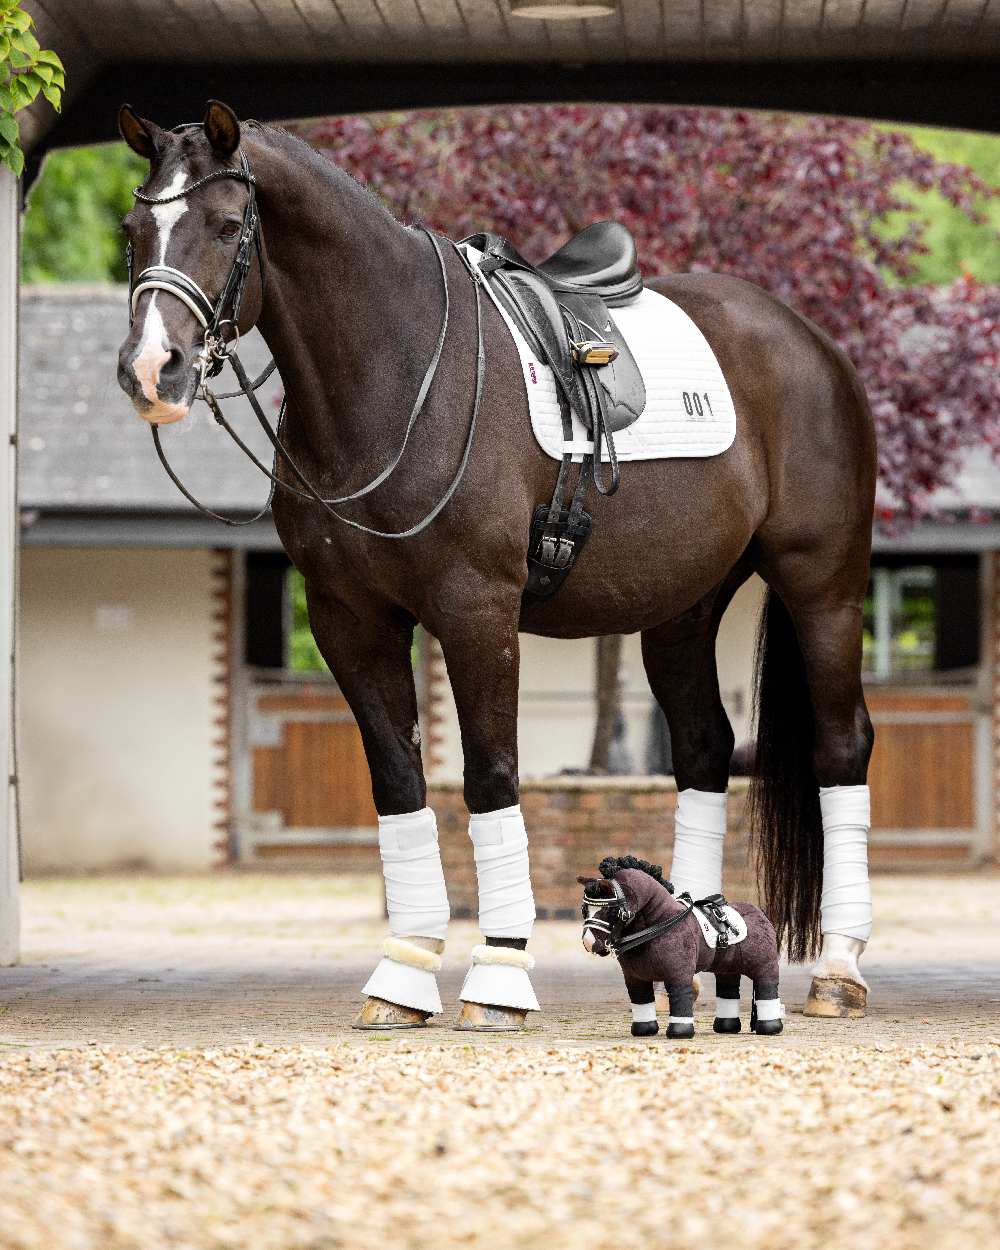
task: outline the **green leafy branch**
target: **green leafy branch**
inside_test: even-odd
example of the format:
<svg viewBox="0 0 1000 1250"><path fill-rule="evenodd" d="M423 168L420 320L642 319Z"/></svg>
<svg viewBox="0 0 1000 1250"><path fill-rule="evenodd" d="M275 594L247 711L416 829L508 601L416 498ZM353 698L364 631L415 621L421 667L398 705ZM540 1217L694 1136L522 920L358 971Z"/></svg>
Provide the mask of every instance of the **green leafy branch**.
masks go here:
<svg viewBox="0 0 1000 1250"><path fill-rule="evenodd" d="M20 134L16 113L31 104L40 93L58 113L61 108L61 98L64 85L64 69L58 54L42 49L30 29L35 25L32 17L20 8L21 0L0 0L0 163L5 165L18 177L23 171L24 155L20 145Z"/></svg>

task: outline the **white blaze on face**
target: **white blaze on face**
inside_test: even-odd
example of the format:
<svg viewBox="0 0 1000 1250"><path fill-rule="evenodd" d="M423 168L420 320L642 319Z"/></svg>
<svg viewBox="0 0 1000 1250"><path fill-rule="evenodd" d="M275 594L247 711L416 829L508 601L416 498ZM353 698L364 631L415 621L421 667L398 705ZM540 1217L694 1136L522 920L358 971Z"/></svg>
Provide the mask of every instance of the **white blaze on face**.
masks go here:
<svg viewBox="0 0 1000 1250"><path fill-rule="evenodd" d="M589 929L584 931L583 940L583 945L588 953L592 953L595 943L595 939L593 934Z"/></svg>
<svg viewBox="0 0 1000 1250"><path fill-rule="evenodd" d="M160 401L157 388L160 370L169 357L165 327L156 302L160 292L154 290L146 308L143 335L138 352L133 362L133 368L146 399L163 410L162 416L157 413L158 419L170 418L167 410L177 410L176 417L183 416L186 410L181 405L164 404ZM180 199L171 203L153 206L152 211L157 228L158 257L155 263L161 265L165 263L167 250L172 229L188 208L186 199ZM175 194L183 188L186 178L185 170L178 170L170 182L160 194L165 196Z"/></svg>

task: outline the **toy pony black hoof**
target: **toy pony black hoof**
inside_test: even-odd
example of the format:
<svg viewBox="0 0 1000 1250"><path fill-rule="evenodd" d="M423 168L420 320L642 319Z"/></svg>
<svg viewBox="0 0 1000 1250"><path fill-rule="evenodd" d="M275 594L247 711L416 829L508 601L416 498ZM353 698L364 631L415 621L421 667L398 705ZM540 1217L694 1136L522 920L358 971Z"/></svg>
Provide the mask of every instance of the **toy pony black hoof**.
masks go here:
<svg viewBox="0 0 1000 1250"><path fill-rule="evenodd" d="M783 1031L783 1020L779 1019L772 1019L770 1020L757 1020L751 1026L751 1030L756 1034L762 1036L773 1036L779 1034Z"/></svg>
<svg viewBox="0 0 1000 1250"><path fill-rule="evenodd" d="M694 1037L695 1034L694 1021L682 1023L676 1022L670 1022L667 1027L666 1036L671 1039L689 1039Z"/></svg>
<svg viewBox="0 0 1000 1250"><path fill-rule="evenodd" d="M656 1035L660 1029L657 1020L652 1021L637 1021L632 1023L631 1028L631 1035L634 1037L647 1037Z"/></svg>
<svg viewBox="0 0 1000 1250"><path fill-rule="evenodd" d="M737 1015L736 1017L716 1018L713 1024L713 1032L720 1034L738 1034L741 1030L741 1023L740 1019Z"/></svg>

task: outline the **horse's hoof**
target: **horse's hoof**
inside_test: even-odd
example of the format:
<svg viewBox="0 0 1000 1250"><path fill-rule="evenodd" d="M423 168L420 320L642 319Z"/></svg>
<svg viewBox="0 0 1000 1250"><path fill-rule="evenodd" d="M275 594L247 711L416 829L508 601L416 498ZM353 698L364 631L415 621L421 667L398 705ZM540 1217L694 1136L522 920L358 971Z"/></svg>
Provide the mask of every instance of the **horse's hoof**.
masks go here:
<svg viewBox="0 0 1000 1250"><path fill-rule="evenodd" d="M756 1034L762 1036L771 1036L779 1034L783 1031L783 1020L779 1018L777 1019L763 1020L757 1019L752 1026L752 1031Z"/></svg>
<svg viewBox="0 0 1000 1250"><path fill-rule="evenodd" d="M685 1023L669 1022L666 1035L670 1039L689 1039L694 1037L695 1033L694 1022Z"/></svg>
<svg viewBox="0 0 1000 1250"><path fill-rule="evenodd" d="M498 1032L515 1032L524 1030L527 1010L516 1008L487 1005L463 1001L461 1011L455 1027L460 1030L469 1031Z"/></svg>
<svg viewBox="0 0 1000 1250"><path fill-rule="evenodd" d="M656 1020L650 1021L637 1021L632 1023L631 1028L631 1035L634 1037L647 1037L656 1035L659 1030L659 1026Z"/></svg>
<svg viewBox="0 0 1000 1250"><path fill-rule="evenodd" d="M866 1015L867 987L846 977L813 977L803 1012L806 1016L829 1018L862 1018Z"/></svg>
<svg viewBox="0 0 1000 1250"><path fill-rule="evenodd" d="M352 1027L356 1029L370 1030L403 1029L425 1027L431 1013L412 1008L391 1003L381 998L369 997L364 1004Z"/></svg>
<svg viewBox="0 0 1000 1250"><path fill-rule="evenodd" d="M741 1021L739 1017L732 1017L716 1018L713 1023L713 1032L720 1034L738 1034L741 1030Z"/></svg>

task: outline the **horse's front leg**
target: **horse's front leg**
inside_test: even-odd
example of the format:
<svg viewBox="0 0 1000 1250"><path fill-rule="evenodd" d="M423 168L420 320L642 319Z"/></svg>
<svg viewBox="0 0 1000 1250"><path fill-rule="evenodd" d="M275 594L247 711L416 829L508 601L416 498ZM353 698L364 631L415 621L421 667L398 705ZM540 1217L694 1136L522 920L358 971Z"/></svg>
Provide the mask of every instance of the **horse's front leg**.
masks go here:
<svg viewBox="0 0 1000 1250"><path fill-rule="evenodd" d="M459 1028L495 1031L520 1029L528 1012L539 1008L528 976L534 961L525 949L536 916L529 874L527 833L519 802L517 759L517 706L519 673L518 616L520 592L467 602L434 624L445 657L460 724L464 758L464 795L470 815L469 835L473 845L478 885L479 920L484 942L473 949L471 967L463 985Z"/></svg>
<svg viewBox="0 0 1000 1250"><path fill-rule="evenodd" d="M627 992L630 1000L632 1017L631 1034L636 1037L652 1036L658 1033L658 1026L653 982L631 976L623 971Z"/></svg>
<svg viewBox="0 0 1000 1250"><path fill-rule="evenodd" d="M359 725L371 775L373 796L379 819L379 845L383 868L390 935L385 944L382 958L363 990L368 997L355 1025L362 1028L416 1027L442 1009L436 978L450 915L433 811L425 805L426 791L421 761L416 697L410 655L414 623L412 618L371 605L345 605L307 581L307 596L312 632Z"/></svg>

